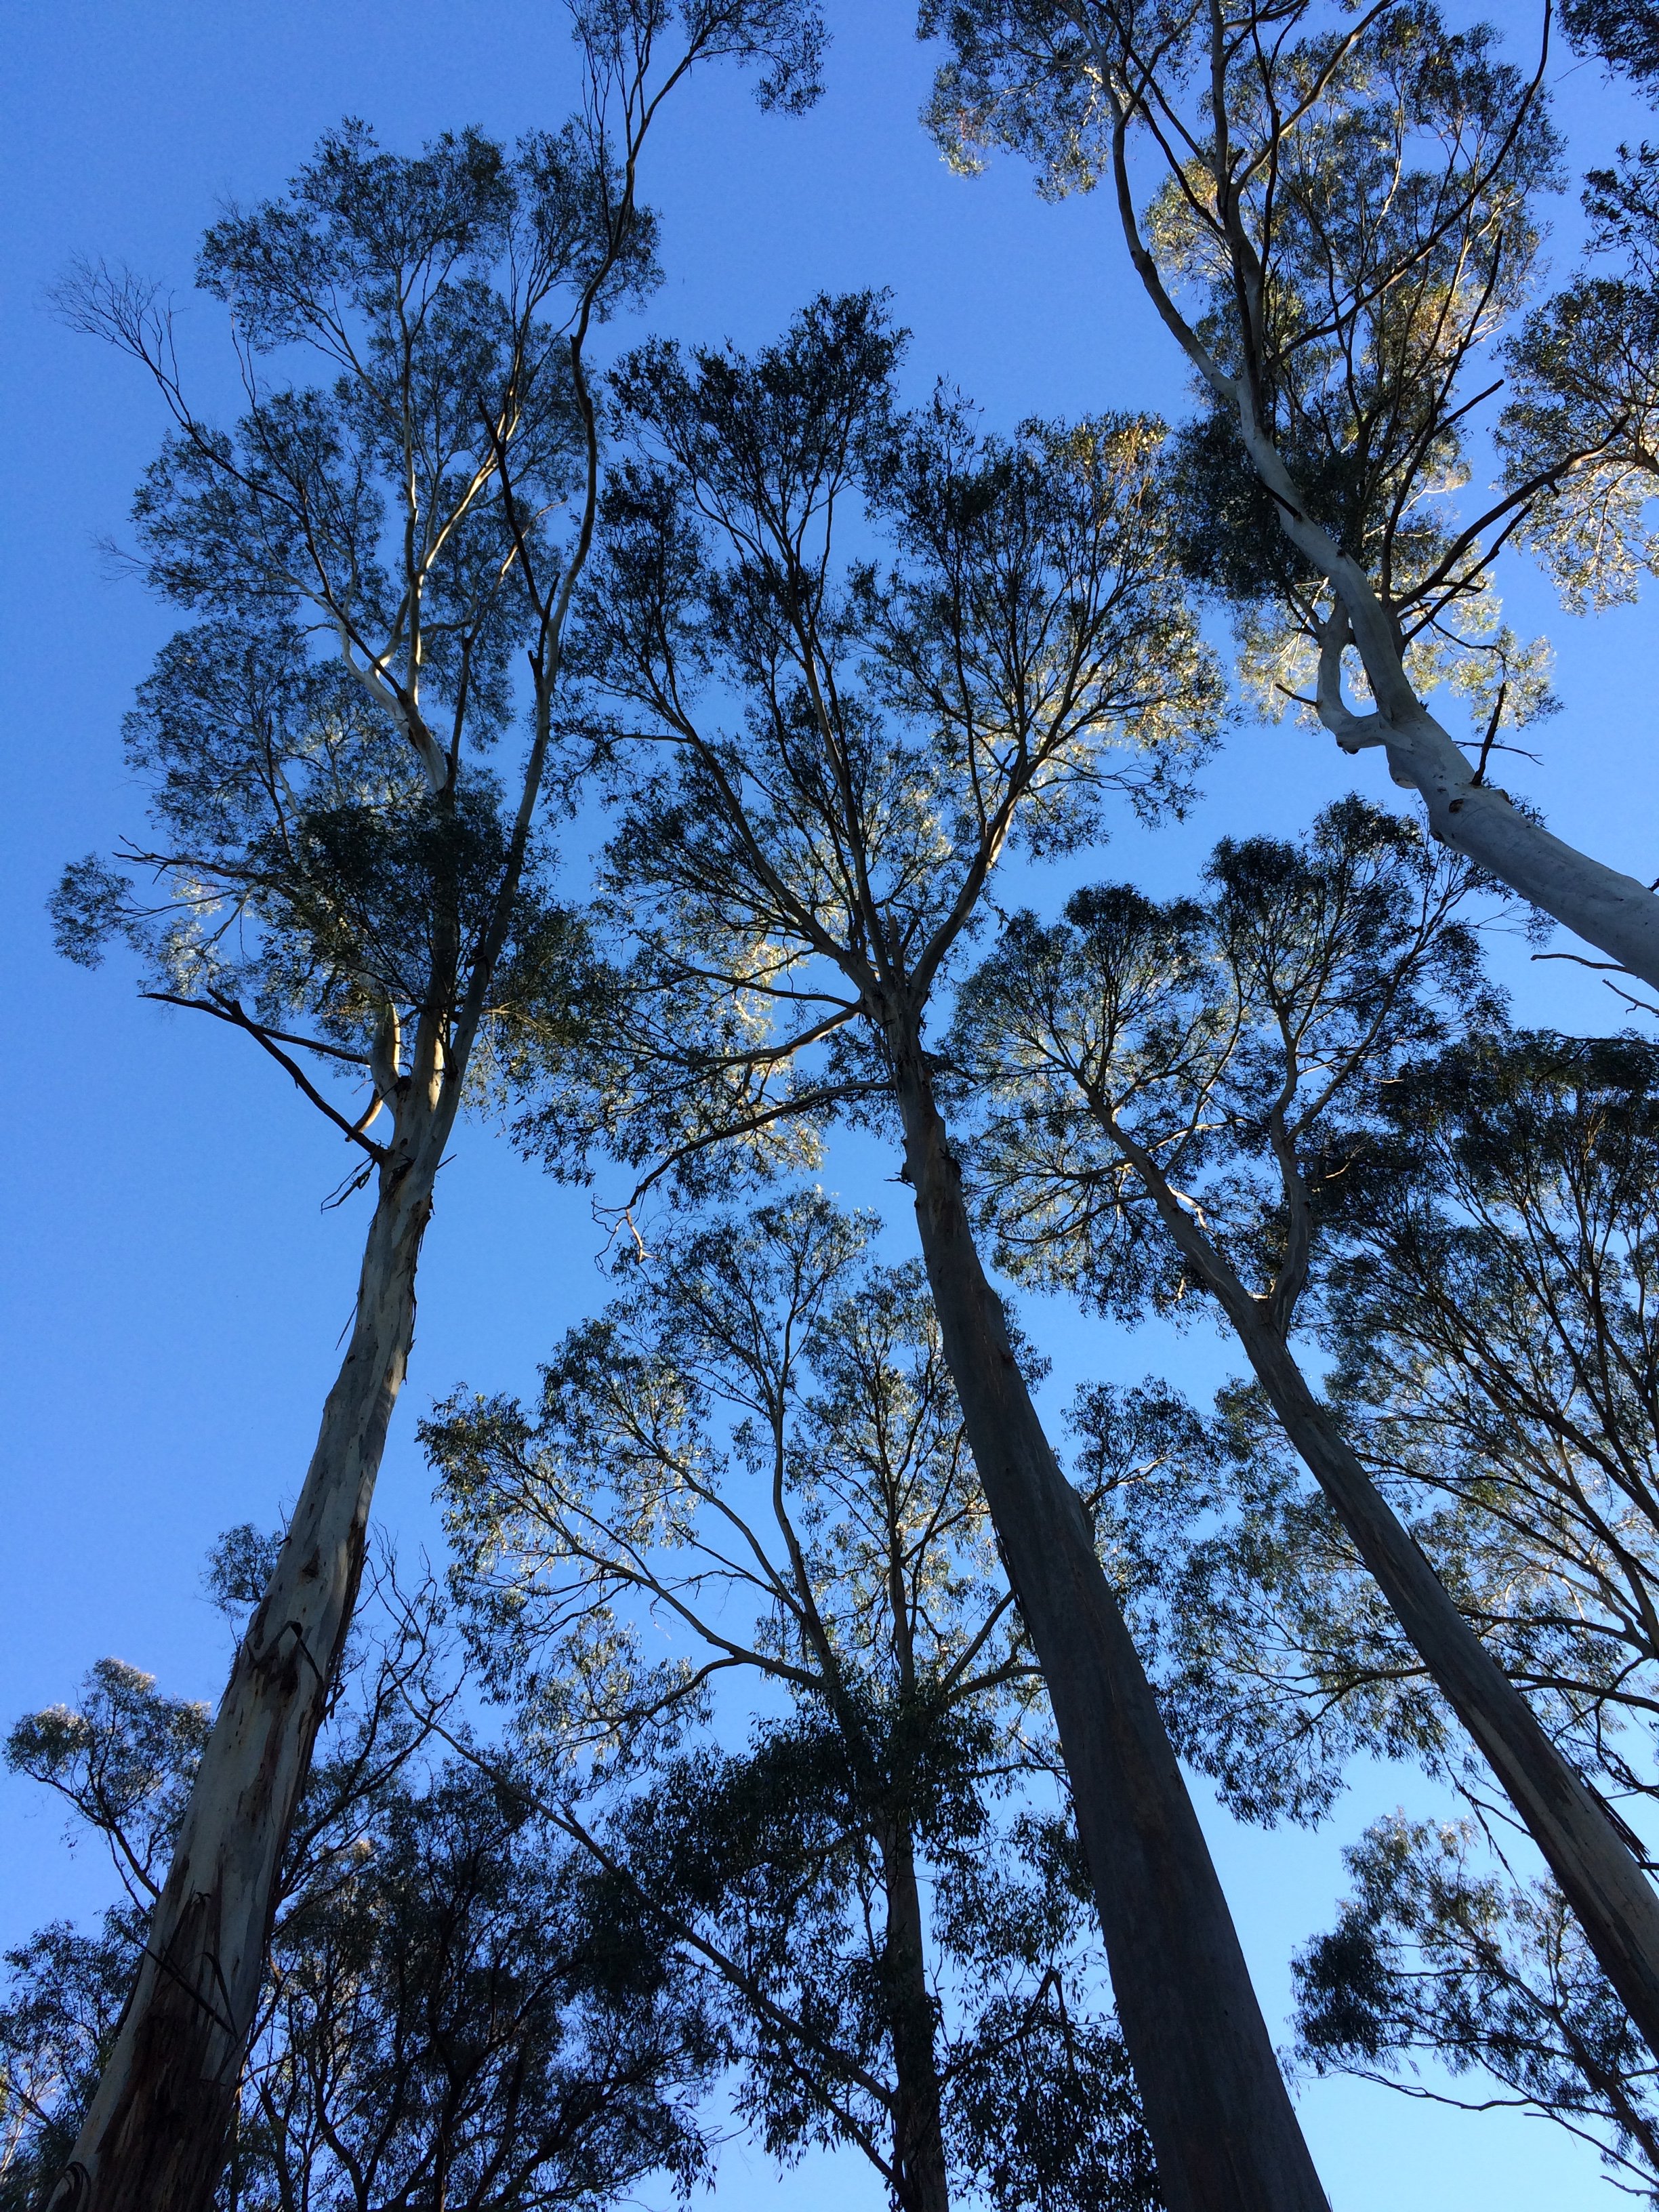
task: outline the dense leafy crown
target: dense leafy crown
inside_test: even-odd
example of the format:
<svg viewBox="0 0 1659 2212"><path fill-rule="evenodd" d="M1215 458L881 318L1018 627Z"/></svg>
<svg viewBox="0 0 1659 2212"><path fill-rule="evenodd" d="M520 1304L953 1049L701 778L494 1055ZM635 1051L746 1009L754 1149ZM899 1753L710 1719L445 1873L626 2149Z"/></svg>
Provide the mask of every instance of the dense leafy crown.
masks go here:
<svg viewBox="0 0 1659 2212"><path fill-rule="evenodd" d="M1180 543L1191 571L1239 611L1246 676L1266 707L1306 692L1322 610L1320 580L1279 526L1279 511L1239 432L1246 416L1289 471L1298 507L1364 568L1398 623L1413 683L1425 693L1448 678L1500 719L1523 720L1546 705L1545 657L1508 631L1492 590L1491 557L1556 472L1583 459L1579 445L1535 454L1498 501L1465 511L1474 411L1493 394L1481 351L1524 303L1538 259L1538 195L1558 185L1559 148L1533 62L1507 62L1490 27L1452 29L1427 0L1354 10L1297 0L1147 5L1100 0L1077 8L959 3L924 17L952 50L939 76L930 120L949 154L970 168L999 147L1030 158L1048 192L1089 189L1110 176L1140 274L1188 353L1201 409L1177 436ZM1147 192L1131 149L1151 156L1156 180Z"/></svg>
<svg viewBox="0 0 1659 2212"><path fill-rule="evenodd" d="M639 929L644 950L616 975L616 1061L586 1107L527 1127L528 1139L574 1165L596 1138L638 1161L667 1155L687 1175L721 1136L739 1137L755 1156L789 1158L796 1120L880 1094L886 1078L865 1024L919 1018L976 915L990 873L1012 839L1040 853L1068 849L1096 829L1101 796L1116 791L1148 812L1178 803L1217 711L1216 677L1172 570L1154 423L1133 416L1024 426L1010 440L987 434L953 394L906 414L894 392L901 341L878 297L815 301L781 341L752 356L654 345L623 363L614 390L632 454L611 477L577 659L587 681L586 733L622 769L609 872L617 913Z"/></svg>

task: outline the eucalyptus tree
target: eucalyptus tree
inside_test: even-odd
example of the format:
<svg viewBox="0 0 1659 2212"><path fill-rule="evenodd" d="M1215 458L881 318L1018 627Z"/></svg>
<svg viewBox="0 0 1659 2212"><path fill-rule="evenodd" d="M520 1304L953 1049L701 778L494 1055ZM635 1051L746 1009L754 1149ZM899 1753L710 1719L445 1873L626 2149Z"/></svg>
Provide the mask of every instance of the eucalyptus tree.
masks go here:
<svg viewBox="0 0 1659 2212"><path fill-rule="evenodd" d="M63 2204L201 2206L211 2191L258 1989L275 1872L352 1609L372 1490L412 1335L416 1266L437 1175L465 1090L514 1073L532 1033L570 1018L571 925L553 896L545 832L554 708L568 615L591 544L600 451L586 361L596 325L653 280L653 223L636 199L637 164L661 102L694 66L725 56L759 65L763 99L791 106L811 99L818 27L792 0L632 0L574 15L586 96L575 119L509 152L469 131L414 157L389 155L356 124L330 135L283 198L227 216L206 234L198 279L226 304L247 379L248 410L230 430L209 424L185 396L166 307L134 281L92 272L68 297L69 312L149 368L175 424L134 512L149 582L196 617L162 652L126 727L130 762L150 790L152 832L113 864L92 859L68 870L56 904L64 950L89 961L113 938L139 951L150 993L225 1022L278 1064L354 1150L348 1186L374 1188L350 1340L265 1597L248 1628L200 1766L122 2027L62 2186ZM361 1086L343 1107L314 1080L318 1064Z"/></svg>
<svg viewBox="0 0 1659 2212"><path fill-rule="evenodd" d="M536 1821L530 1797L482 1778L468 1761L434 1766L409 1717L405 1692L434 1668L431 1605L405 1605L390 1616L391 1645L360 1652L342 1684L280 1878L272 1942L218 2203L259 2212L391 2212L415 2202L496 2212L611 2203L647 2174L666 2168L689 2186L705 2155L697 2116L714 2049L695 1997L617 1926L594 1924L571 1850ZM9 1986L0 2005L0 2205L38 2204L65 2160L116 2033L153 1900L208 1733L206 1708L166 1697L139 1670L107 1660L94 1669L82 1702L27 1717L10 1733L9 1759L61 1793L82 1828L105 1840L129 1894L92 1933L56 1922L9 1954Z"/></svg>
<svg viewBox="0 0 1659 2212"><path fill-rule="evenodd" d="M1411 1054L1493 1016L1471 933L1455 912L1472 885L1467 863L1439 856L1416 829L1350 799L1327 811L1302 850L1268 840L1223 842L1207 866L1208 900L1159 907L1130 889L1109 886L1075 895L1060 927L1020 918L961 993L954 1054L993 1101L975 1163L1001 1259L1020 1275L1078 1291L1098 1310L1127 1314L1199 1290L1218 1306L1291 1443L1314 1476L1424 1665L1474 1739L1545 1856L1638 2027L1659 2051L1659 1909L1641 1859L1482 1643L1303 1371L1291 1342L1300 1305L1329 1254L1319 1239L1319 1213L1362 1161L1376 1118L1372 1100Z"/></svg>
<svg viewBox="0 0 1659 2212"><path fill-rule="evenodd" d="M1656 1065L1652 1046L1635 1037L1589 1041L1524 1033L1457 1044L1410 1073L1386 1099L1382 1141L1335 1218L1343 1248L1324 1324L1336 1389L1365 1423L1368 1458L1419 1519L1464 1590L1464 1602L1581 1765L1641 1831L1650 1831L1659 1786L1651 1747L1659 1686L1656 1359L1651 1319ZM1570 2125L1599 2113L1620 2155L1659 2182L1650 2060L1617 2042L1595 1965L1556 1924L1555 1902L1473 1862L1472 1838L1417 1829L1369 1834L1352 1855L1357 1891L1340 1927L1309 1953L1305 2034L1329 2064L1359 2057L1340 2023L1364 2011L1361 1969L1376 1957L1380 1996L1369 2014L1372 2064L1443 2034L1478 1933L1486 2002L1467 2008L1482 2029L1472 2058L1517 2094L1544 2095L1519 2078L1503 2023L1555 2055L1540 2069ZM1342 1574L1334 1560L1320 1598L1340 1607Z"/></svg>
<svg viewBox="0 0 1659 2212"><path fill-rule="evenodd" d="M1659 1063L1649 1042L1507 1033L1458 1042L1407 1073L1382 1098L1377 1143L1331 1219L1340 1249L1322 1322L1335 1393L1364 1420L1368 1455L1390 1483L1437 1521L1479 1616L1509 1626L1518 1670L1550 1694L1578 1757L1618 1796L1656 1787L1647 1752L1659 1663L1659 1352L1652 1313Z"/></svg>
<svg viewBox="0 0 1659 2212"><path fill-rule="evenodd" d="M1261 682L1302 697L1346 751L1383 746L1393 778L1421 795L1434 833L1638 976L1659 983L1659 902L1644 885L1559 840L1486 774L1499 729L1544 705L1538 659L1504 632L1489 595L1493 558L1554 489L1594 472L1631 428L1624 405L1556 414L1542 442L1511 438L1521 465L1493 495L1463 504L1470 435L1494 392L1481 352L1523 302L1538 245L1537 194L1557 182L1559 147L1543 106L1543 55L1522 70L1503 62L1487 27L1451 30L1428 0L1378 0L1353 9L1313 0L930 0L921 23L951 43L929 116L951 158L970 168L997 146L1029 157L1050 196L1107 186L1133 270L1194 376L1206 412L1188 434L1187 538L1198 572L1243 606ZM1470 692L1485 732L1475 761L1425 702L1443 677ZM1358 712L1343 696L1351 648L1372 703ZM1139 193L1143 155L1154 183Z"/></svg>
<svg viewBox="0 0 1659 2212"><path fill-rule="evenodd" d="M1325 1190L1318 1230L1326 1255L1311 1323L1331 1364L1326 1386L1374 1479L1551 1735L1650 1852L1656 1797L1652 1323L1653 1048L1637 1038L1584 1040L1499 1030L1449 1044L1397 1070L1375 1096L1365 1145ZM1244 1819L1324 1817L1354 1759L1376 1754L1415 1762L1469 1802L1462 1822L1381 1820L1346 1853L1353 1885L1335 1924L1302 1954L1298 2038L1307 2062L1425 2093L1414 2062L1432 2052L1456 2078L1443 2093L1473 2106L1521 2103L1599 2142L1624 2179L1656 2179L1653 2063L1557 1887L1529 1880L1508 1846L1513 1820L1328 1503L1297 1464L1259 1391L1228 1391L1214 1422L1175 1408L1155 1435L1133 1405L1094 1389L1079 1407L1079 1470L1100 1501L1097 1525L1144 1647L1155 1650L1179 1742Z"/></svg>
<svg viewBox="0 0 1659 2212"><path fill-rule="evenodd" d="M1659 1508L1651 1302L1656 1074L1652 1046L1635 1037L1585 1040L1504 1030L1461 1042L1398 1070L1376 1097L1366 1146L1325 1194L1319 1233L1328 1250L1315 1327L1330 1364L1327 1386L1380 1484L1459 1595L1460 1604L1583 1771L1645 1828L1652 1795ZM1240 1400L1209 1440L1194 1430L1182 1446L1198 1486L1162 1533L1173 1578L1159 1601L1178 1606L1200 1649L1176 1696L1204 1716L1188 1744L1205 1764L1231 1738L1217 1771L1231 1796L1258 1764L1278 1782L1299 1761L1309 1807L1328 1804L1340 1764L1369 1738L1464 1782L1443 1726L1422 1701L1423 1665L1380 1607L1342 1531L1307 1502L1257 1416ZM1227 1534L1185 1541L1230 1495Z"/></svg>
<svg viewBox="0 0 1659 2212"><path fill-rule="evenodd" d="M582 1832L605 1880L594 1912L701 1970L705 2001L740 2072L736 2103L771 2154L789 2162L810 2142L857 2146L884 2179L892 2203L986 2202L1002 2212L1150 2212L1162 2203L1131 2071L1114 2023L1090 2007L1091 1897L1068 1820L1024 1814L1007 1825L989 1820L960 1735L940 1743L912 1820L926 1843L932 1901L927 2029L938 2077L939 2172L894 2166L892 1991L878 1940L880 1878L870 1862L867 1808L860 1804L838 1740L809 1726L760 1726L743 1753L681 1755L609 1826Z"/></svg>
<svg viewBox="0 0 1659 2212"><path fill-rule="evenodd" d="M920 1269L876 1267L865 1251L873 1219L847 1214L809 1191L665 1238L600 1317L570 1332L545 1370L538 1408L501 1399L453 1399L423 1431L443 1480L459 1592L487 1671L555 1788L599 1787L600 1814L570 1813L623 1918L658 1934L703 1977L742 2073L738 2102L776 2156L815 2140L856 2145L905 2212L948 2212L952 2173L1008 2204L1150 2203L1150 2162L1115 2033L1081 2002L1083 1887L1060 1822L1035 1881L997 1874L1007 1847L993 1811L1024 1769L1044 1770L1045 1746L1030 1730L1040 1686L996 1553ZM747 1752L723 1751L707 1723L760 1709ZM999 2076L1007 2142L988 2143L975 2101ZM1100 2074L1080 2103L1070 2092L1083 2065Z"/></svg>
<svg viewBox="0 0 1659 2212"><path fill-rule="evenodd" d="M1048 1686L1104 1931L1119 2009L1167 2197L1176 2206L1322 2203L1215 1875L1144 1673L1037 1415L974 1241L927 1042L927 1016L1012 843L1040 856L1090 835L1111 791L1152 813L1172 800L1212 718L1216 682L1174 574L1153 423L1127 416L1025 426L1011 441L985 434L953 395L901 416L891 397L898 343L875 298L815 301L781 342L752 356L653 345L621 365L614 401L632 453L608 483L583 623L571 647L589 685L580 720L616 771L619 819L607 859L614 898L639 947L611 975L606 1063L594 1066L585 1109L564 1083L520 1134L556 1164L579 1170L596 1141L640 1166L639 1192L805 1159L834 1114L874 1123L900 1145L943 1347L995 1531Z"/></svg>

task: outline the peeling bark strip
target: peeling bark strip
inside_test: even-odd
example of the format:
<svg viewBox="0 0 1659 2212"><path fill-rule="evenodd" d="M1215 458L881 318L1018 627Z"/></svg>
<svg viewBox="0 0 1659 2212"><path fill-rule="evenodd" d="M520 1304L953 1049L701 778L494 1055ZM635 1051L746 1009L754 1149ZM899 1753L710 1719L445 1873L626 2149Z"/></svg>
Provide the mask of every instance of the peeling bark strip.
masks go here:
<svg viewBox="0 0 1659 2212"><path fill-rule="evenodd" d="M420 1143L387 1164L366 1246L351 1342L325 1406L318 1443L270 1583L238 1651L177 1843L170 1875L152 1915L145 1956L72 2157L48 2202L52 2212L162 2212L210 2201L221 2171L264 1962L280 1858L356 1598L371 1497L413 1335L416 1267L453 1110L428 1119Z"/></svg>
<svg viewBox="0 0 1659 2212"><path fill-rule="evenodd" d="M1077 1495L1062 1476L1011 1351L1002 1310L979 1261L955 1164L915 1040L895 1051L895 1077L922 1250L966 1430L1010 1576L1049 1691L1102 1924L1119 2013L1170 2212L1328 2212L1328 2203L1301 2133L1215 1870L1143 1668L1101 1566Z"/></svg>

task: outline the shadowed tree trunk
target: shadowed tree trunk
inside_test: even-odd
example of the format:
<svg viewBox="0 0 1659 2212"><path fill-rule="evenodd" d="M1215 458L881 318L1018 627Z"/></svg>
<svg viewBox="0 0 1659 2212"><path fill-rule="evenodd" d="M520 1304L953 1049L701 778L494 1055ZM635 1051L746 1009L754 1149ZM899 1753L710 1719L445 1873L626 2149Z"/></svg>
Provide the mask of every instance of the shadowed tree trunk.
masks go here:
<svg viewBox="0 0 1659 2212"><path fill-rule="evenodd" d="M1171 2212L1326 2212L1327 2200L1299 2129L1219 1882L1150 1686L1095 1550L1079 1498L1060 1473L1011 1349L1001 1306L981 1266L952 1155L915 1035L894 1026L888 1031L921 1247L967 1433L1013 1585L1049 1692L1104 1936L1118 2010Z"/></svg>
<svg viewBox="0 0 1659 2212"><path fill-rule="evenodd" d="M904 2212L949 2212L950 2200L935 2048L933 2005L926 1972L925 1929L911 1835L900 1826L878 1837L888 1914L883 1970L891 2019L895 2075L894 2140L898 2177L895 2192Z"/></svg>
<svg viewBox="0 0 1659 2212"><path fill-rule="evenodd" d="M1553 1743L1528 1704L1463 1617L1422 1551L1378 1490L1327 1409L1317 1401L1283 1335L1266 1321L1256 1301L1234 1280L1230 1295L1216 1288L1251 1364L1291 1443L1314 1476L1434 1680L1483 1754L1542 1853L1609 1979L1650 2047L1659 2051L1659 1896L1602 1803Z"/></svg>

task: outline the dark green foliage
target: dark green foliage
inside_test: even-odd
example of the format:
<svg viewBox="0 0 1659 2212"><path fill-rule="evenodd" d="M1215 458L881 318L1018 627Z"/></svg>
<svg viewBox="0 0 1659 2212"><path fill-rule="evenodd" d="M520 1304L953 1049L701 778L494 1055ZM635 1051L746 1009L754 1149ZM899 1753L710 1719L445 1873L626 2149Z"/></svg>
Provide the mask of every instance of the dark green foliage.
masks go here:
<svg viewBox="0 0 1659 2212"><path fill-rule="evenodd" d="M1494 1870L1480 1871L1480 1851L1472 1823L1437 1827L1398 1816L1376 1823L1345 1856L1355 1886L1334 1931L1311 1943L1296 1961L1298 2051L1316 2069L1394 2080L1422 2053L1460 2077L1480 2074L1470 2099L1539 2111L1596 2144L1620 2186L1659 2201L1659 2109L1655 2109L1655 2066L1553 1888L1523 1887Z"/></svg>
<svg viewBox="0 0 1659 2212"><path fill-rule="evenodd" d="M9 1986L0 2007L0 2206L3 2212L34 2212L41 2186L63 2168L72 2150L81 2113L90 2099L126 1997L143 1923L143 1913L131 1906L106 1914L98 1935L89 1936L59 1920L4 1954Z"/></svg>
<svg viewBox="0 0 1659 2212"><path fill-rule="evenodd" d="M1328 1386L1370 1467L1468 1616L1578 1767L1640 1827L1651 1821L1658 1591L1653 1206L1659 1184L1659 1062L1645 1039L1571 1039L1497 1029L1395 1068L1370 1103L1362 1144L1322 1201L1315 1312L1334 1364ZM1101 1454L1126 1503L1100 1517L1142 1620L1155 1630L1176 1730L1247 1818L1318 1815L1358 1753L1410 1757L1480 1802L1484 1783L1395 1623L1251 1393L1224 1399L1218 1423L1178 1431L1158 1450L1118 1401L1096 1392L1083 1405L1084 1468L1096 1480ZM1553 1888L1528 1889L1477 1850L1478 1835L1384 1824L1358 1848L1358 1899L1304 1961L1305 2038L1317 2063L1395 2076L1413 2052L1431 2052L1607 2142L1654 2186L1650 2064Z"/></svg>
<svg viewBox="0 0 1659 2212"><path fill-rule="evenodd" d="M967 1085L982 1092L985 1125L974 1149L974 1174L1002 1262L1029 1279L1075 1290L1100 1309L1132 1319L1146 1309L1184 1314L1195 1280L1159 1216L1137 1153L1200 1212L1208 1237L1244 1281L1282 1284L1287 1318L1303 1287L1308 1253L1294 1220L1343 1177L1371 1117L1376 1090L1408 1055L1494 1013L1469 927L1455 913L1478 879L1407 823L1350 798L1326 811L1305 841L1223 840L1205 870L1204 896L1158 904L1125 885L1077 892L1058 925L1014 916L994 955L964 984L947 1055Z"/></svg>
<svg viewBox="0 0 1659 2212"><path fill-rule="evenodd" d="M268 1583L282 1537L262 1531L252 1523L240 1523L222 1533L210 1550L203 1585L217 1607L234 1620L256 1606Z"/></svg>
<svg viewBox="0 0 1659 2212"><path fill-rule="evenodd" d="M1102 1550L1158 1683L1170 1729L1184 1755L1212 1780L1231 1811L1247 1821L1317 1823L1340 1797L1350 1762L1365 1753L1412 1759L1442 1771L1457 1757L1449 1719L1331 1510L1286 1446L1276 1421L1253 1390L1224 1389L1207 1421L1181 1399L1150 1383L1127 1394L1099 1385L1079 1391L1071 1418L1078 1440L1077 1479L1092 1506Z"/></svg>
<svg viewBox="0 0 1659 2212"><path fill-rule="evenodd" d="M1577 51L1595 54L1611 70L1625 75L1652 97L1651 82L1659 73L1659 9L1651 0L1563 0L1559 13L1561 27Z"/></svg>
<svg viewBox="0 0 1659 2212"><path fill-rule="evenodd" d="M941 1940L979 2003L977 2016L952 2045L945 2094L947 2113L962 2166L975 2174L996 2212L1137 2212L1161 2203L1134 2083L1120 2036L1104 2021L1076 2008L1076 1991L1054 1967L1092 1917L1092 1896L1071 1822L1026 1814L1016 1818L994 1850L962 1850L950 1863L939 1887Z"/></svg>
<svg viewBox="0 0 1659 2212"><path fill-rule="evenodd" d="M572 1331L546 1370L538 1409L501 1400L454 1400L424 1432L445 1481L471 1636L546 1785L592 1794L579 1826L594 1860L593 1893L696 1973L739 2073L738 2105L770 2152L788 2160L811 2142L856 2144L902 2206L937 2203L946 2171L1007 2203L1134 2206L1152 2203L1149 2156L1115 2028L1086 2008L1097 1971L1087 1887L1067 1825L1000 1814L1020 1779L1053 1763L1033 1709L1036 1682L998 1565L919 1269L872 1266L863 1249L874 1224L805 1192L664 1237L600 1319ZM763 1702L743 1751L731 1750L733 1692L746 1677Z"/></svg>
<svg viewBox="0 0 1659 2212"><path fill-rule="evenodd" d="M1656 488L1655 433L1659 402L1659 149L1620 146L1614 166L1587 172L1583 198L1590 225L1590 266L1530 314L1507 348L1510 393L1498 434L1512 477L1554 473L1524 520L1525 538L1549 564L1567 605L1578 611L1631 600L1658 559L1649 507ZM1652 97L1659 57L1659 16L1647 0L1576 0L1563 9L1563 25L1573 42L1630 76ZM1609 274L1604 264L1616 255L1624 265Z"/></svg>
<svg viewBox="0 0 1659 2212"><path fill-rule="evenodd" d="M300 2169L312 2202L328 2203L354 2167L372 2203L391 2207L428 2197L455 2207L585 2205L612 2202L634 2180L665 2167L686 2188L701 2171L703 2148L690 2112L714 2052L697 2017L643 1949L623 1957L610 1931L597 1936L584 1918L569 1860L509 1789L457 1765L418 1788L389 1791L356 1844L360 1867L295 1902L273 1950L270 2009L255 2045L237 2159L243 2202L279 2203ZM326 2069L327 2093L319 2096L319 2059Z"/></svg>
<svg viewBox="0 0 1659 2212"><path fill-rule="evenodd" d="M1385 1100L1385 1139L1333 1221L1347 1254L1333 1285L1327 1328L1339 1390L1368 1417L1369 1450L1392 1481L1419 1501L1475 1612L1510 1648L1509 1663L1586 1767L1618 1791L1653 1792L1650 1710L1659 1643L1651 1628L1659 1590L1659 1434L1655 1413L1659 1356L1653 1321L1654 1194L1659 1184L1659 1063L1644 1039L1574 1040L1528 1032L1469 1042L1410 1072Z"/></svg>
<svg viewBox="0 0 1659 2212"><path fill-rule="evenodd" d="M882 1856L872 1838L868 1784L849 1769L844 1741L833 1731L799 1724L762 1728L746 1756L709 1752L674 1760L603 1836L612 1869L594 1881L611 1912L704 1962L703 1987L741 2073L737 2103L770 2154L789 2162L808 2144L857 2143L870 2154L903 2205L908 2176L890 2165L895 2024L909 1996L890 1954L870 1944L866 1927L884 1911ZM959 1727L932 1740L925 1774L909 1768L908 1790L922 1793L900 1815L924 1855L935 1899L924 2027L934 2055L945 2148L952 2175L1001 2208L1139 2212L1160 2202L1133 2080L1115 2027L1088 2008L1092 1903L1069 1821L1023 1815L1006 1825L988 1819L980 1769L987 1747Z"/></svg>
<svg viewBox="0 0 1659 2212"><path fill-rule="evenodd" d="M1293 592L1308 592L1315 587L1315 573L1279 527L1278 507L1248 459L1233 423L1213 405L1177 428L1171 438L1170 489L1177 553L1183 572L1205 590L1237 605L1280 600ZM1341 456L1331 457L1316 449L1301 459L1297 474L1309 509L1340 543L1363 542L1364 517L1352 471Z"/></svg>

